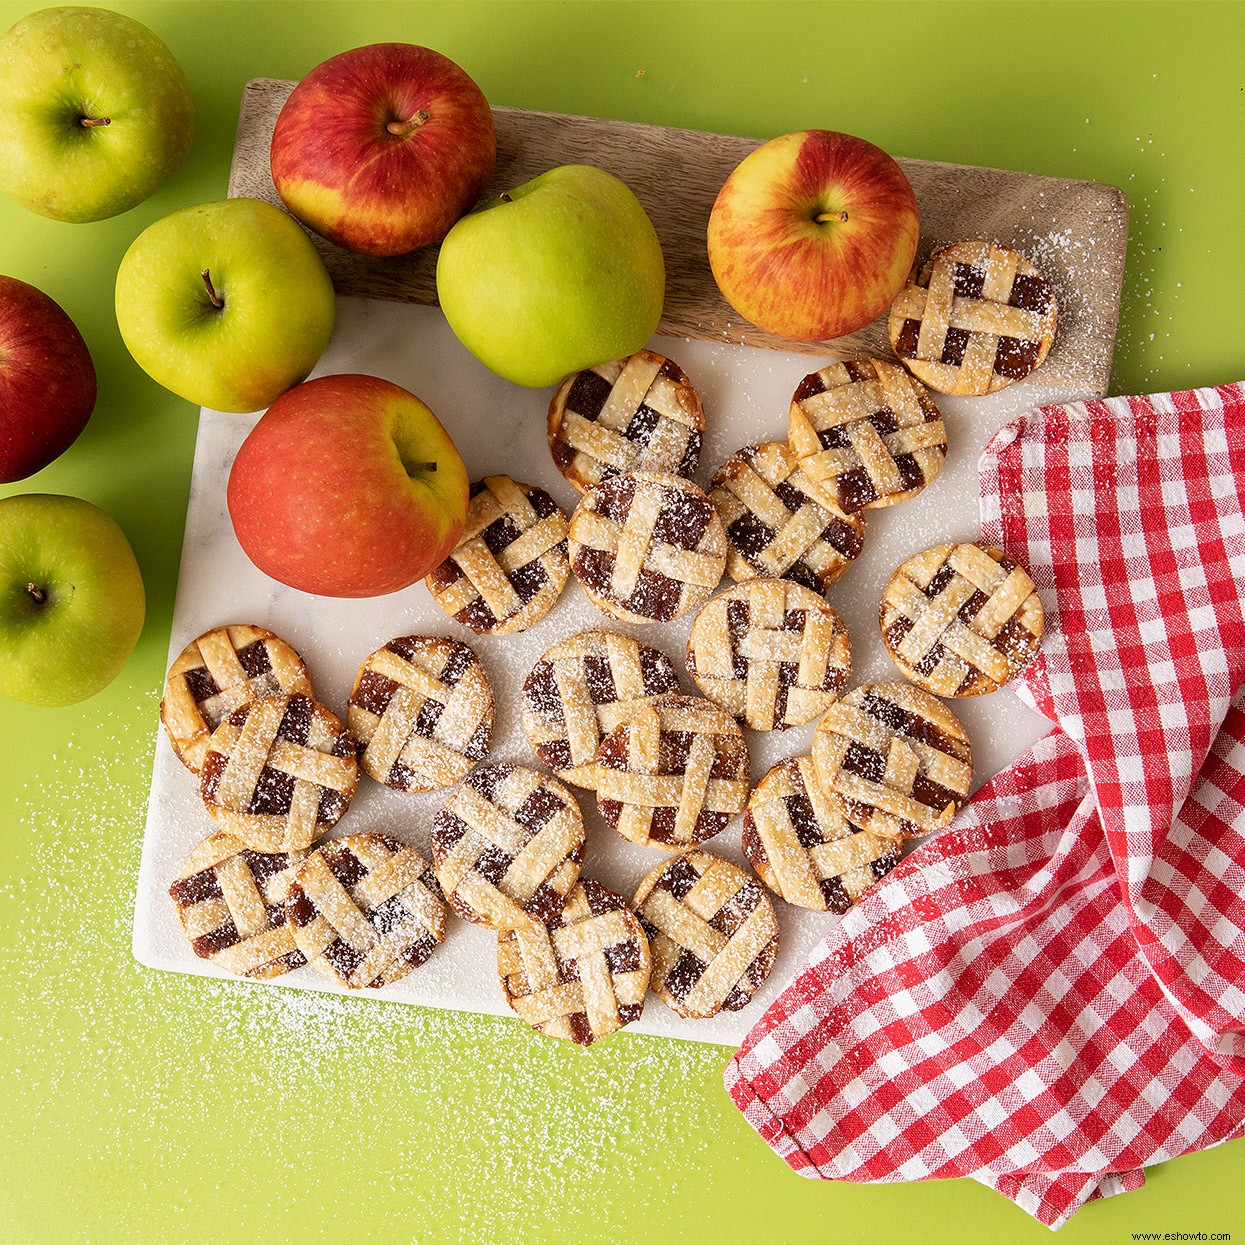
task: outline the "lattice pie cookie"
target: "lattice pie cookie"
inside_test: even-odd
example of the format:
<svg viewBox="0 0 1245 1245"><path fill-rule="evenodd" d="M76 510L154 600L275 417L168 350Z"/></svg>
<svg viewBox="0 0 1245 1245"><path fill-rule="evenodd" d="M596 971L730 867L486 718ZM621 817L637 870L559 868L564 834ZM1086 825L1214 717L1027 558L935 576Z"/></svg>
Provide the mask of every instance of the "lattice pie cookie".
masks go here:
<svg viewBox="0 0 1245 1245"><path fill-rule="evenodd" d="M1019 673L1037 653L1043 631L1043 608L1027 571L998 549L979 544L943 544L909 558L897 569L884 591L879 621L886 646L899 669L916 684L939 696L964 697L992 692Z"/></svg>
<svg viewBox="0 0 1245 1245"><path fill-rule="evenodd" d="M303 694L255 700L234 710L213 733L202 767L200 792L208 811L220 826L257 852L302 851L339 821L355 793L358 773L354 740L339 719L326 708Z"/></svg>
<svg viewBox="0 0 1245 1245"><path fill-rule="evenodd" d="M812 752L818 783L853 824L886 837L912 837L933 831L948 823L968 797L972 773L970 744L962 725L939 699L907 683L890 682L858 686L830 708L818 726Z"/></svg>
<svg viewBox="0 0 1245 1245"><path fill-rule="evenodd" d="M211 734L234 709L248 701L267 696L298 693L313 694L307 669L295 649L271 631L251 625L231 625L212 629L188 644L168 670L160 709L161 719L176 755L193 773L199 773Z"/></svg>
<svg viewBox="0 0 1245 1245"><path fill-rule="evenodd" d="M548 922L557 916L579 875L585 848L585 832L581 813L572 793L558 780L531 769L514 765L494 765L475 770L453 794L435 818L432 838L435 872L454 911L467 920L499 930L527 923L530 918Z"/></svg>
<svg viewBox="0 0 1245 1245"><path fill-rule="evenodd" d="M984 241L968 241L943 246L934 251L917 276L900 292L891 309L888 326L892 348L912 373L938 392L959 395L981 395L999 390L1029 375L1045 359L1053 343L1057 322L1056 300L1050 284L1023 256L1007 247Z"/></svg>
<svg viewBox="0 0 1245 1245"><path fill-rule="evenodd" d="M292 877L303 858L302 852L265 854L253 851L234 836L218 831L197 845L168 891L194 952L228 972L242 976L265 979L278 976L307 963L286 920L284 902Z"/></svg>
<svg viewBox="0 0 1245 1245"><path fill-rule="evenodd" d="M348 725L360 746L359 762L365 773L399 791L423 792L455 784L488 754L494 723L494 700L488 680L476 654L465 644L439 637L405 636L393 640L367 657L356 678L349 703Z"/></svg>
<svg viewBox="0 0 1245 1245"><path fill-rule="evenodd" d="M804 725L822 713L838 697L850 674L851 652L847 631L837 613L817 594L797 584L777 579L752 579L721 594L701 608L692 625L687 648L687 669L704 694L744 724L759 731Z"/></svg>
<svg viewBox="0 0 1245 1245"><path fill-rule="evenodd" d="M603 611L619 619L640 623L671 620L702 604L719 584L726 566L727 542L722 523L708 497L690 482L669 474L636 473L613 476L584 496L571 518L569 546L572 569L588 597Z"/></svg>
<svg viewBox="0 0 1245 1245"><path fill-rule="evenodd" d="M742 731L726 712L700 698L672 695L644 702L600 742L595 791L603 819L629 841L674 852L705 841L726 827L734 815L744 808L750 786L749 756Z"/></svg>
<svg viewBox="0 0 1245 1245"><path fill-rule="evenodd" d="M853 513L865 508L888 506L913 497L939 474L946 454L947 438L940 412L925 388L898 366L868 357L828 366L805 377L794 394L789 415L788 434L790 446L820 499L844 512Z"/></svg>
<svg viewBox="0 0 1245 1245"><path fill-rule="evenodd" d="M523 631L548 613L562 592L569 575L566 543L567 527L566 516L543 489L516 482L506 476L491 476L472 484L466 525L457 548L424 580L434 600L449 616L478 633L509 634Z"/></svg>
<svg viewBox="0 0 1245 1245"><path fill-rule="evenodd" d="M818 500L816 488L803 470L787 442L770 442L743 448L726 461L714 476L710 497L723 522L730 545L726 570L735 581L744 581L760 576L788 579L823 594L860 554L866 532L863 514L847 514Z"/></svg>
<svg viewBox="0 0 1245 1245"><path fill-rule="evenodd" d="M698 465L704 421L701 399L678 365L658 353L643 349L626 359L607 363L568 376L559 387L550 403L547 425L549 445L555 463L569 482L581 493L612 476L635 471L666 472L689 477Z"/></svg>
<svg viewBox="0 0 1245 1245"><path fill-rule="evenodd" d="M298 870L286 900L286 912L298 946L308 961L332 980L350 989L377 988L396 982L424 963L445 937L446 911L435 876L421 854L389 835L364 833L333 839L311 854Z"/></svg>
<svg viewBox="0 0 1245 1245"><path fill-rule="evenodd" d="M595 760L600 739L631 714L637 702L652 696L678 692L678 680L672 662L655 648L618 633L591 630L562 640L546 651L533 668L523 686L522 723L539 760L565 781L585 788L595 787Z"/></svg>
<svg viewBox="0 0 1245 1245"><path fill-rule="evenodd" d="M779 935L773 908L758 883L740 868L705 851L690 851L658 866L642 882L632 903L650 941L653 960L651 988L676 1014L688 1019L708 1019L724 1008L735 1012L747 1004L771 972L777 955Z"/></svg>
<svg viewBox="0 0 1245 1245"><path fill-rule="evenodd" d="M564 907L548 924L534 920L498 934L498 967L503 991L510 1006L538 1032L586 1046L640 1018L651 973L651 956L645 931L624 900L594 881L581 879L569 895Z"/></svg>
<svg viewBox="0 0 1245 1245"><path fill-rule="evenodd" d="M746 856L766 886L789 903L814 910L843 914L900 860L904 840L855 827L817 784L811 756L784 759L767 773L751 795L743 821L742 845Z"/></svg>

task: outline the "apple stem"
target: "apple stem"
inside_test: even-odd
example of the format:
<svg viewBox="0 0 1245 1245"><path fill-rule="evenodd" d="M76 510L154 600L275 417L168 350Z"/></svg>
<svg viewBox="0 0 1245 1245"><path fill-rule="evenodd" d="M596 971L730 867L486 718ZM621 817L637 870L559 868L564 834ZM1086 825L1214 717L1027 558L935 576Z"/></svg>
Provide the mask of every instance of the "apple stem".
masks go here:
<svg viewBox="0 0 1245 1245"><path fill-rule="evenodd" d="M835 221L846 222L850 219L847 211L841 211L839 212L824 212L819 214L814 218L816 223L820 224Z"/></svg>
<svg viewBox="0 0 1245 1245"><path fill-rule="evenodd" d="M216 291L210 279L210 270L206 268L201 271L201 276L205 285L211 305L218 310L223 308L225 304L223 298Z"/></svg>
<svg viewBox="0 0 1245 1245"><path fill-rule="evenodd" d="M85 128L91 128L111 125L111 117L96 118L87 116L79 117L79 124Z"/></svg>
<svg viewBox="0 0 1245 1245"><path fill-rule="evenodd" d="M405 465L408 476L418 472L437 472L437 462L418 462Z"/></svg>
<svg viewBox="0 0 1245 1245"><path fill-rule="evenodd" d="M420 109L407 121L392 120L387 123L386 129L389 134L399 137L407 136L430 119L430 115L425 109Z"/></svg>
<svg viewBox="0 0 1245 1245"><path fill-rule="evenodd" d="M36 605L42 605L46 603L47 597L46 592L40 587L33 582L29 582L26 587L26 591Z"/></svg>

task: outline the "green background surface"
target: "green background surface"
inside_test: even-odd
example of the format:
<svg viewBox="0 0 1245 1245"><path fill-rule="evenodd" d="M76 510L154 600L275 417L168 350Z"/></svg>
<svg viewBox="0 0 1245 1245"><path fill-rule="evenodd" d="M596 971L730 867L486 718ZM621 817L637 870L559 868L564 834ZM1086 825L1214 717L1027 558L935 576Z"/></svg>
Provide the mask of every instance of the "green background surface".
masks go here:
<svg viewBox="0 0 1245 1245"><path fill-rule="evenodd" d="M893 1242L1044 1241L1048 1232L1002 1198L970 1181L867 1187L799 1180L751 1132L723 1093L724 1049L625 1035L584 1054L535 1037L521 1023L154 973L130 958L130 918L195 437L196 411L151 383L124 353L112 314L112 282L121 254L140 229L173 209L224 196L241 88L251 76L299 77L329 54L381 39L427 43L461 63L495 103L767 137L803 127L839 128L870 138L895 154L1111 182L1127 190L1133 216L1113 394L1215 384L1245 377L1241 303L1245 266L1239 223L1245 189L1245 10L1234 4L299 3L116 3L166 40L188 73L200 121L190 161L159 194L126 215L94 225L59 225L0 201L0 271L40 285L73 315L97 359L101 399L85 435L57 464L9 491L71 492L107 508L130 536L148 583L149 619L135 656L111 689L78 707L50 712L0 703L0 1231L3 1242L306 1241L491 1242L636 1240ZM1137 1231L1245 1233L1241 1142L1154 1168L1145 1190L1086 1207L1060 1234L1062 1243L1126 1241ZM32 8L0 0L0 30Z"/></svg>

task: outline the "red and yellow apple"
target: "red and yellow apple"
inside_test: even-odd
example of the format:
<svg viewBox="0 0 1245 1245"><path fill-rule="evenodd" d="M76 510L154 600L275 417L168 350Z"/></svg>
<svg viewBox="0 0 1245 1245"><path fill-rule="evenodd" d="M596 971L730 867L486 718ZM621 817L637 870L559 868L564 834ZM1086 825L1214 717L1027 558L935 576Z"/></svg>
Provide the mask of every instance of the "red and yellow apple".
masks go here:
<svg viewBox="0 0 1245 1245"><path fill-rule="evenodd" d="M431 410L418 398L396 384L370 376L347 374L314 379L285 392L261 417L236 454L227 489L228 508L239 543L253 563L268 576L304 592L333 597L367 597L395 592L421 579L448 555L461 535L466 519L469 484L465 467L451 438Z"/></svg>
<svg viewBox="0 0 1245 1245"><path fill-rule="evenodd" d="M89 350L72 320L54 300L34 286L10 277L0 275L0 482L9 483L32 475L63 453L83 430L93 410L97 391L96 373Z"/></svg>
<svg viewBox="0 0 1245 1245"><path fill-rule="evenodd" d="M291 93L277 119L271 145L271 168L275 187L290 211L311 229L348 250L379 256L401 255L439 240L483 193L497 160L493 118L486 99L471 77L450 59L428 48L402 43L384 43L357 48L337 55L312 70Z"/></svg>
<svg viewBox="0 0 1245 1245"><path fill-rule="evenodd" d="M712 207L707 234L708 255L713 276L727 301L741 316L770 333L800 341L822 341L842 336L865 326L887 309L909 276L919 240L918 204L910 183L895 160L872 143L836 131L812 130L789 134L767 142L748 155L727 178Z"/></svg>

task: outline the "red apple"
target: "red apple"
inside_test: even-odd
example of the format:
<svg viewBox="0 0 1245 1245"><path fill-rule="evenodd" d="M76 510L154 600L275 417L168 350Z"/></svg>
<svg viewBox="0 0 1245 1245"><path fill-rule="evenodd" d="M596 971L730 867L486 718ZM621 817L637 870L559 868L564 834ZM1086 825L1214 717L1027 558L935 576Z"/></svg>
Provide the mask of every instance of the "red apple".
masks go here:
<svg viewBox="0 0 1245 1245"><path fill-rule="evenodd" d="M747 156L727 178L711 211L707 236L709 263L722 294L736 311L761 329L794 340L817 341L837 338L865 326L887 309L908 278L919 240L918 203L909 182L895 160L870 142L838 132L816 130L793 133L767 142Z"/></svg>
<svg viewBox="0 0 1245 1245"><path fill-rule="evenodd" d="M454 548L465 525L469 485L466 471L454 443L431 410L413 394L395 384L371 376L345 374L310 380L284 393L263 414L238 451L228 482L227 504L237 538L249 558L264 574L305 592L334 597L366 597L394 592L420 580Z"/></svg>
<svg viewBox="0 0 1245 1245"><path fill-rule="evenodd" d="M379 256L400 255L439 240L482 195L497 161L495 132L489 104L475 82L451 60L427 48L401 43L369 45L339 54L313 69L292 92L278 116L271 145L273 184L291 212L310 228L348 250Z"/></svg>
<svg viewBox="0 0 1245 1245"><path fill-rule="evenodd" d="M8 483L25 478L49 464L72 444L88 421L96 401L96 373L88 348L72 320L52 298L33 286L13 278L0 275L0 482Z"/></svg>

